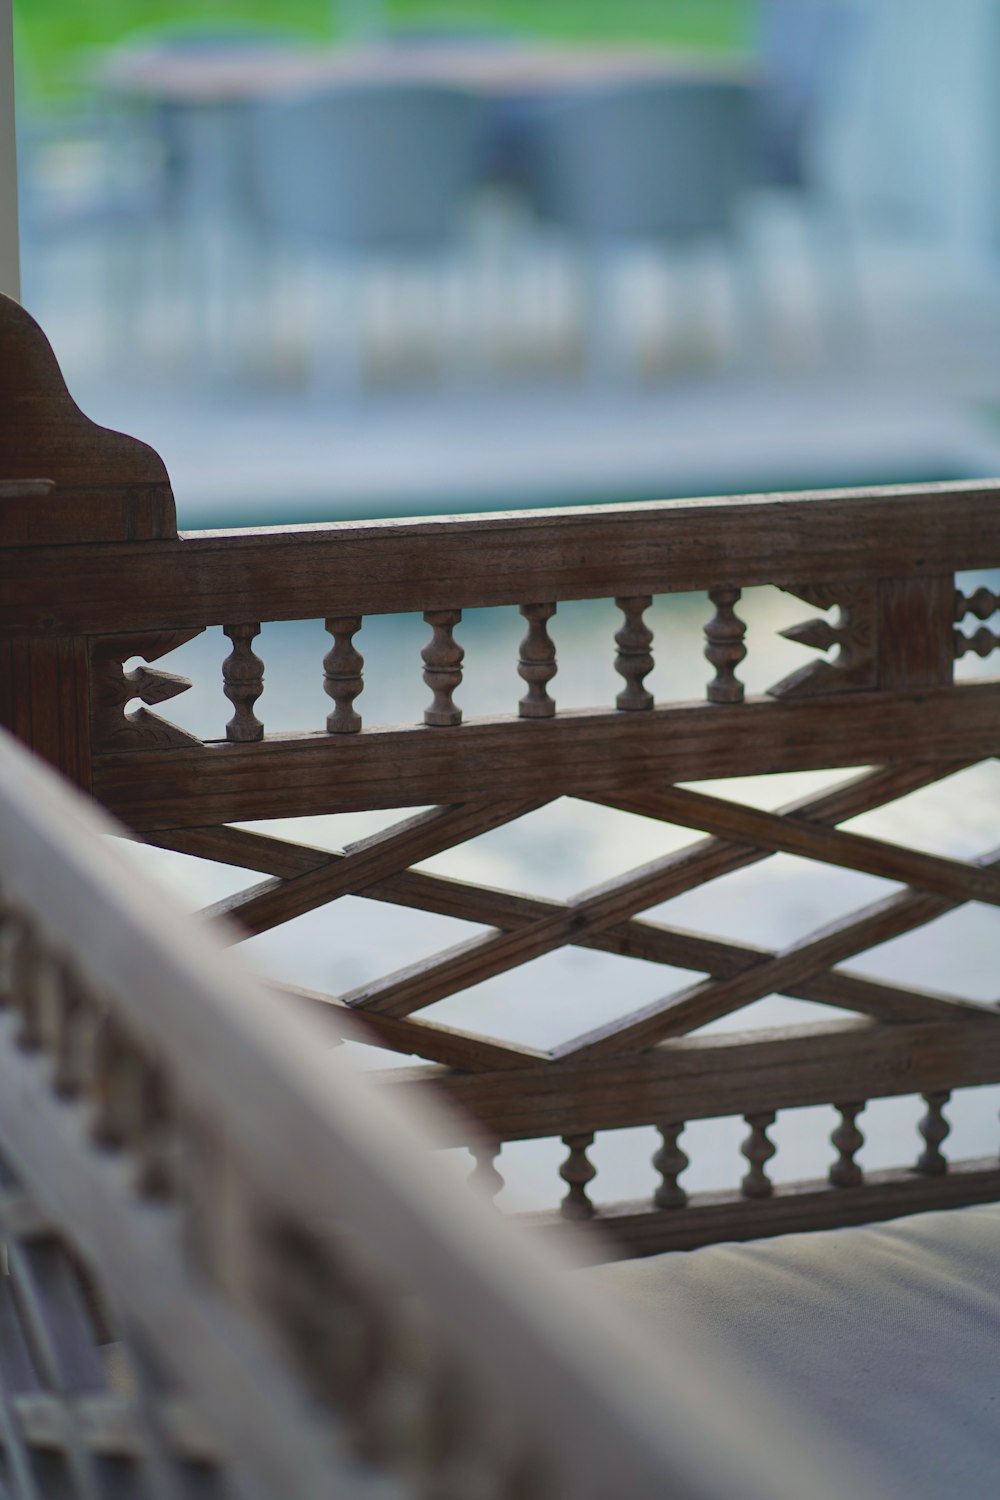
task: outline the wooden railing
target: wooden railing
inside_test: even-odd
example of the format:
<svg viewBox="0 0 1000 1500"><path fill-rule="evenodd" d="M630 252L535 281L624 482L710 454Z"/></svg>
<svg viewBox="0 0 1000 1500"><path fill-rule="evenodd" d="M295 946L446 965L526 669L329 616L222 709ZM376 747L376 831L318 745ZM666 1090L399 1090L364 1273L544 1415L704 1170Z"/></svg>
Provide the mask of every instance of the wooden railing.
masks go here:
<svg viewBox="0 0 1000 1500"><path fill-rule="evenodd" d="M684 1360L659 1362L624 1332L588 1288L519 1237L433 1160L430 1149L443 1121L391 1102L330 1052L323 1029L272 994L123 863L106 834L117 831L0 733L0 1236L6 1256L0 1280L0 1465L5 1493L20 1500L60 1495L86 1500L122 1493L320 1500L320 1496L514 1500L723 1499L737 1492L754 1500L841 1493L812 1474L833 1472L831 1456L784 1431L785 1413L731 1384L730 1372L678 1322Z"/></svg>
<svg viewBox="0 0 1000 1500"><path fill-rule="evenodd" d="M351 893L483 924L487 934L338 996L304 996L337 1027L438 1065L386 1076L397 1093L442 1094L464 1109L484 1180L499 1185L495 1159L504 1142L555 1136L567 1147L560 1231L597 1216L627 1254L1000 1197L997 1158L954 1167L943 1153L948 1092L1000 1080L1000 1016L993 1005L874 979L843 964L968 902L1000 903L998 854L960 861L843 829L841 825L995 754L1000 743L1000 682L954 682L955 659L1000 646L990 621L1000 602L985 582L965 593L955 574L1000 566L1000 506L993 486L970 484L662 503L455 519L168 535L162 467L140 446L129 469L116 436L102 493L104 436L72 409L38 332L8 310L7 341L37 381L39 418L18 428L15 478L54 477L52 497L9 502L0 569L0 630L8 655L0 712L13 729L152 844L255 871L268 878L210 911L258 934ZM708 837L562 902L445 878L413 866L566 795L697 831ZM691 970L705 977L546 1052L421 1018L425 1007L570 944ZM780 852L894 881L903 889L775 952L642 919L650 907ZM364 663L353 642L365 617L418 611L429 629L420 663L430 698L422 723L363 726ZM267 733L263 661L254 648L262 623L323 619L331 644L313 670L331 703L303 732ZM560 603L575 599L615 600L622 623L606 647L624 684L613 704L562 713L554 700ZM463 717L462 610L520 610L524 635L516 665L525 688L515 712ZM783 633L823 655L755 696L745 694L741 590L775 584L819 613ZM208 627L221 625L231 645L217 688L233 710L223 739L207 741L130 701L159 706L190 685L152 665ZM654 596L704 593L704 643L668 640L670 656L703 648L711 669L703 702L655 702L645 683L654 665L649 609ZM649 1201L594 1213L588 1152L595 1131L658 1125L661 1183ZM822 1181L777 1188L767 1173L775 1112L822 1102L839 1110L830 1175ZM731 1194L701 1200L684 1193L681 1135L687 1120L745 1115L747 1172ZM431 808L336 854L229 826L250 820L390 807ZM857 1118L869 1098L923 1094L927 1111L911 1162L890 1173L862 1173ZM866 768L826 791L770 813L678 785L715 778L839 768ZM702 1037L690 1034L775 992L823 1004L852 1018L772 1033ZM55 503L61 488L81 497L70 521ZM51 431L62 433L58 467L45 467Z"/></svg>

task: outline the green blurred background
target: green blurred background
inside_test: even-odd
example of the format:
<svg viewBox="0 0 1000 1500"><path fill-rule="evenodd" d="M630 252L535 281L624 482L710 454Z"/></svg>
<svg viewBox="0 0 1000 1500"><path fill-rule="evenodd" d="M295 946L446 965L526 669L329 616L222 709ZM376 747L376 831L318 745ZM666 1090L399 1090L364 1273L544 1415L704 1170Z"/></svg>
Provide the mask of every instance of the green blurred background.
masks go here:
<svg viewBox="0 0 1000 1500"><path fill-rule="evenodd" d="M204 0L13 0L21 83L38 99L55 99L74 90L77 84L80 49L106 47L142 29L186 24L251 23L326 40L349 33L362 7L352 0L215 0L207 5ZM752 0L385 0L381 8L387 27L470 26L556 39L654 43L726 50L740 49L747 38Z"/></svg>

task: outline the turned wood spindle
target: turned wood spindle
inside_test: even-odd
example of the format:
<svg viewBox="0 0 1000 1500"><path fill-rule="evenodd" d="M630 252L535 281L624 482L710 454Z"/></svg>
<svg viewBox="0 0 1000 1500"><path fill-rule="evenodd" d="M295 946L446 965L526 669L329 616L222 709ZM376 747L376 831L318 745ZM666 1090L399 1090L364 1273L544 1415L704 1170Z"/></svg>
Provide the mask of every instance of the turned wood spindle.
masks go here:
<svg viewBox="0 0 1000 1500"><path fill-rule="evenodd" d="M135 1137L140 1111L142 1063L140 1059L114 1021L105 1015L94 1034L91 1058L94 1111L91 1121L91 1136L95 1144L110 1150L122 1148Z"/></svg>
<svg viewBox="0 0 1000 1500"><path fill-rule="evenodd" d="M653 602L651 596L616 597L615 603L625 616L624 622L615 635L618 651L615 661L615 670L625 679L626 687L615 697L618 710L633 711L652 709L654 701L653 696L644 686L644 679L652 670L654 664L651 652L653 633L644 622L643 615Z"/></svg>
<svg viewBox="0 0 1000 1500"><path fill-rule="evenodd" d="M981 585L969 597L960 591L956 591L955 600L955 619L961 621L968 614L972 614L982 621L989 619L1000 607L1000 595Z"/></svg>
<svg viewBox="0 0 1000 1500"><path fill-rule="evenodd" d="M864 1137L856 1124L856 1116L866 1107L863 1101L859 1103L839 1104L834 1105L841 1118L831 1134L830 1141L838 1153L837 1159L831 1166L828 1174L830 1183L837 1187L850 1187L860 1185L863 1180L863 1170L854 1158L864 1143Z"/></svg>
<svg viewBox="0 0 1000 1500"><path fill-rule="evenodd" d="M717 611L704 628L706 640L704 655L716 670L716 676L707 686L707 698L712 703L730 704L743 702L744 686L735 676L735 669L747 654L744 638L746 629L745 623L736 616L734 607L741 597L741 590L737 588L709 590L709 598Z"/></svg>
<svg viewBox="0 0 1000 1500"><path fill-rule="evenodd" d="M25 925L19 925L11 958L11 975L9 1003L18 1017L17 1045L27 1051L37 1051L43 1044L41 1018L40 985L44 983L43 970L45 963L44 956L32 931Z"/></svg>
<svg viewBox="0 0 1000 1500"><path fill-rule="evenodd" d="M254 705L263 690L264 663L253 651L250 643L260 632L260 623L223 625L224 633L232 643L232 651L222 664L225 694L234 707L234 713L226 727L227 740L236 743L248 743L260 741L264 734L264 726L254 713Z"/></svg>
<svg viewBox="0 0 1000 1500"><path fill-rule="evenodd" d="M926 1147L917 1160L916 1170L928 1176L939 1176L947 1173L949 1163L940 1148L952 1129L942 1110L951 1098L951 1091L936 1091L922 1096L927 1106L927 1113L919 1120L918 1128Z"/></svg>
<svg viewBox="0 0 1000 1500"><path fill-rule="evenodd" d="M528 624L528 632L520 643L518 674L527 685L528 691L519 701L519 716L525 718L544 718L554 716L556 705L547 690L547 685L557 673L555 645L548 634L547 623L557 611L554 603L520 605L520 611Z"/></svg>
<svg viewBox="0 0 1000 1500"><path fill-rule="evenodd" d="M136 1144L139 1158L136 1179L136 1189L145 1198L162 1199L171 1196L175 1188L174 1153L175 1142L168 1084L162 1069L152 1064L141 1064L138 1076L139 1094Z"/></svg>
<svg viewBox="0 0 1000 1500"><path fill-rule="evenodd" d="M593 1217L596 1209L586 1193L587 1184L596 1176L596 1169L587 1157L587 1150L593 1143L595 1135L591 1132L562 1137L563 1144L567 1147L569 1154L559 1169L559 1175L570 1189L561 1202L560 1211L564 1219L583 1220Z"/></svg>
<svg viewBox="0 0 1000 1500"><path fill-rule="evenodd" d="M92 1032L95 1021L95 1006L72 971L64 970L59 995L60 1011L59 1028L56 1040L52 1082L54 1091L60 1098L75 1099L85 1091L88 1080L88 1061Z"/></svg>
<svg viewBox="0 0 1000 1500"><path fill-rule="evenodd" d="M324 657L324 690L334 703L334 710L327 716L326 726L329 733L357 733L362 727L361 715L353 709L354 700L363 692L364 682L363 677L364 657L353 644L353 637L362 626L361 616L326 618L325 628L333 637L334 644Z"/></svg>
<svg viewBox="0 0 1000 1500"><path fill-rule="evenodd" d="M478 1142L471 1145L470 1149L476 1164L469 1177L469 1183L493 1202L505 1185L504 1178L494 1165L501 1152L501 1142Z"/></svg>
<svg viewBox="0 0 1000 1500"><path fill-rule="evenodd" d="M776 1148L767 1135L768 1128L774 1124L776 1116L773 1111L744 1116L746 1123L750 1128L750 1133L739 1149L750 1165L750 1169L741 1180L741 1189L743 1196L751 1198L765 1198L773 1194L773 1184L765 1172L766 1163L776 1154Z"/></svg>
<svg viewBox="0 0 1000 1500"><path fill-rule="evenodd" d="M453 726L461 723L462 711L453 701L453 693L461 683L464 649L454 640L453 629L461 620L461 610L442 610L424 612L424 621L432 627L433 636L421 653L424 664L423 679L433 694L432 702L424 711L424 724L432 726Z"/></svg>
<svg viewBox="0 0 1000 1500"><path fill-rule="evenodd" d="M681 1208L687 1203L688 1194L677 1180L689 1164L689 1157L678 1144L679 1138L685 1127L685 1122L672 1122L659 1125L658 1129L663 1142L652 1158L652 1163L663 1179L654 1192L654 1202L658 1207L666 1209Z"/></svg>

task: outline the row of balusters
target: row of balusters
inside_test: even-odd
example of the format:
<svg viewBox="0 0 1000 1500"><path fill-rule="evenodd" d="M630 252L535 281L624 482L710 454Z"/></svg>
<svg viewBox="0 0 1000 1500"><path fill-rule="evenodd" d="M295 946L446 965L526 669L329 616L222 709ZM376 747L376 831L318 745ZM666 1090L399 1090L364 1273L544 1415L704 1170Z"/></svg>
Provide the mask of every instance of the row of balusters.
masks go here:
<svg viewBox="0 0 1000 1500"><path fill-rule="evenodd" d="M51 1090L58 1099L89 1105L88 1132L93 1144L130 1162L130 1184L140 1199L175 1205L180 1214L170 1235L211 1279L224 1288L236 1274L241 1302L271 1326L275 1343L289 1351L304 1385L342 1420L354 1456L405 1479L406 1492L437 1500L463 1500L472 1493L498 1500L558 1500L570 1493L541 1450L537 1431L497 1440L493 1394L474 1384L470 1370L437 1334L430 1309L416 1297L401 1297L371 1280L371 1269L332 1246L329 1235L288 1218L278 1206L268 1206L242 1177L222 1138L181 1115L167 1075L64 959L46 948L29 922L0 895L0 1011L14 1012L16 1046L44 1060ZM244 1237L234 1253L234 1233Z"/></svg>
<svg viewBox="0 0 1000 1500"><path fill-rule="evenodd" d="M587 1153L596 1140L593 1131L561 1137L568 1154L558 1173L569 1189L559 1205L562 1216L572 1220L587 1220L599 1211L586 1190L598 1173ZM687 1122L673 1122L658 1125L662 1143L651 1160L661 1179L652 1195L655 1208L680 1210L688 1204L688 1193L679 1180L691 1161L679 1143ZM766 1167L778 1150L767 1134L776 1121L776 1111L744 1115L749 1132L739 1149L749 1165L740 1183L740 1194L747 1199L767 1199L776 1189ZM865 1139L856 1122L865 1105L861 1102L835 1105L840 1118L830 1138L837 1154L828 1171L828 1182L835 1188L858 1187L864 1183L864 1171L856 1159ZM948 1090L922 1095L927 1110L917 1125L924 1144L913 1169L926 1176L945 1175L949 1164L941 1148L951 1128L943 1112L952 1094ZM470 1179L490 1200L496 1199L506 1183L496 1164L502 1146L494 1142L480 1142L471 1147L476 1163Z"/></svg>
<svg viewBox="0 0 1000 1500"><path fill-rule="evenodd" d="M423 715L425 725L444 728L461 724L463 710L454 700L462 681L464 650L454 635L463 615L461 609L425 611L423 618L431 628L431 638L421 652L424 681L433 696ZM361 730L362 719L354 704L364 688L364 658L353 642L363 623L360 616L327 617L324 628L333 636L333 645L324 658L324 688L334 705L325 722L330 734L353 734ZM249 743L263 739L264 727L254 708L263 691L264 663L252 648L260 623L224 625L233 649L222 666L224 691L235 711L225 730L230 742ZM614 638L617 649L614 666L626 684L616 698L616 709L623 711L652 710L654 699L644 683L653 668L653 633L643 617L652 604L652 595L616 597L615 603L625 618ZM527 689L517 705L520 718L542 719L554 716L557 704L548 687L557 673L556 646L547 629L557 609L555 602L520 605L528 630L520 644L518 672ZM716 612L704 627L706 656L716 672L706 689L711 703L732 704L742 702L745 690L735 671L746 655L745 624L734 612L742 591L732 588L709 591Z"/></svg>

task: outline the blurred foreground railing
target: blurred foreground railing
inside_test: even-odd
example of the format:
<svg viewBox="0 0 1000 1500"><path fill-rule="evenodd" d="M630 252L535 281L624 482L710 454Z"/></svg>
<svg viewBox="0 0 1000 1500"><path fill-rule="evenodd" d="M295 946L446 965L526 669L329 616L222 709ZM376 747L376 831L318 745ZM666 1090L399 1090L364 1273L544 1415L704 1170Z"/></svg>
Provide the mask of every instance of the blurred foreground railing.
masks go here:
<svg viewBox="0 0 1000 1500"><path fill-rule="evenodd" d="M995 1005L870 978L845 962L970 902L1000 905L996 851L962 861L840 827L994 755L1000 740L1000 682L955 682L955 659L996 649L997 592L956 575L1000 567L1000 507L993 487L973 484L680 502L448 519L176 535L167 474L150 449L89 425L69 402L50 351L30 319L8 309L4 326L11 476L53 479L52 493L8 498L0 560L0 631L5 653L0 719L153 844L257 872L267 878L210 909L248 934L261 933L350 894L476 922L486 933L340 995L301 996L336 1029L439 1065L387 1078L396 1091L444 1094L466 1111L453 1139L475 1138L483 1182L499 1187L495 1159L504 1141L552 1137L565 1142L563 1221L601 1220L626 1254L861 1220L1000 1197L996 1155L951 1170L943 1149L948 1091L1000 1081L1000 1018ZM568 795L708 836L561 902L446 878L413 866ZM692 983L651 1003L620 1003L616 1017L544 1051L438 1023L421 1010L570 944L693 971ZM898 889L777 951L690 932L641 913L778 852L895 882ZM365 616L422 611L430 635L418 663L431 697L422 723L362 727L363 661L353 642ZM325 726L271 734L259 712L265 665L253 648L263 621L323 619L332 644L313 669L330 702ZM561 713L553 696L559 604L572 599L615 600L622 623L607 647L624 685L613 704ZM463 717L463 609L518 609L525 632L516 664L525 689L515 713ZM740 591L768 583L804 601L817 615L783 633L821 655L759 696L746 695L739 675L747 652ZM188 680L150 666L212 625L231 642L216 692L233 707L225 738L207 741L147 710L187 690ZM655 702L645 683L653 667L652 597L704 592L704 644L669 640L670 658L703 648L713 672L702 702ZM657 1125L661 1182L648 1202L598 1211L588 1192L594 1132ZM679 1139L689 1119L745 1115L747 1173L731 1194L691 1200L678 1180L687 1160ZM768 1172L775 1112L819 1103L837 1107L833 1163L825 1180L777 1189ZM250 820L393 807L430 808L336 854L232 826ZM909 1094L926 1099L913 1161L888 1174L861 1171L858 1119L867 1100ZM774 813L678 786L694 780L849 767L863 772ZM776 992L850 1015L806 1028L709 1038L691 1034Z"/></svg>
<svg viewBox="0 0 1000 1500"><path fill-rule="evenodd" d="M4 1164L0 1224L7 1252L0 1290L5 1335L0 1358L0 1452L5 1492L17 1497L151 1495L498 1497L693 1497L800 1494L802 1452L782 1435L780 1456L768 1453L766 1407L743 1407L694 1345L675 1344L681 1363L662 1370L575 1287L433 1162L428 1121L400 1111L331 1054L322 1030L272 995L123 863L106 835L114 830L5 735L0 737L0 1141ZM101 1348L112 1337L139 1355L129 1390L113 1389L102 1375ZM106 1299L112 1331L94 1309Z"/></svg>

